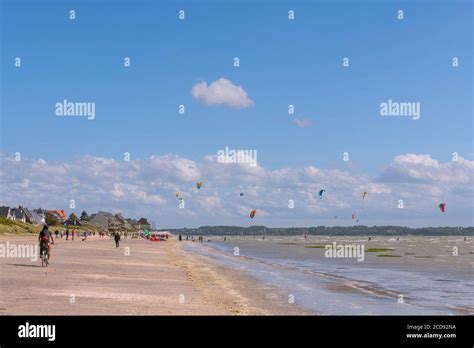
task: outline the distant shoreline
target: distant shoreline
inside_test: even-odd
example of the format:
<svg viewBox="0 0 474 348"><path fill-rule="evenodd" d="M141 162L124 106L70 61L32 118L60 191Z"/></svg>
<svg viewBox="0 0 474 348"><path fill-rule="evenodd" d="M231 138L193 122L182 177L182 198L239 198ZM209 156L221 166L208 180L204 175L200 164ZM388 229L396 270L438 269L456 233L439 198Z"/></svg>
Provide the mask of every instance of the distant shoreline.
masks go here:
<svg viewBox="0 0 474 348"><path fill-rule="evenodd" d="M203 235L226 236L236 236L240 235L261 236L265 235L270 236L316 235L327 236L474 236L474 227L432 227L412 228L401 226L373 226L371 227L360 225L355 226L342 226L328 227L324 226L312 227L273 228L262 226L253 226L249 227L235 226L202 226L198 228L164 229L160 229L157 231L168 231L175 235Z"/></svg>

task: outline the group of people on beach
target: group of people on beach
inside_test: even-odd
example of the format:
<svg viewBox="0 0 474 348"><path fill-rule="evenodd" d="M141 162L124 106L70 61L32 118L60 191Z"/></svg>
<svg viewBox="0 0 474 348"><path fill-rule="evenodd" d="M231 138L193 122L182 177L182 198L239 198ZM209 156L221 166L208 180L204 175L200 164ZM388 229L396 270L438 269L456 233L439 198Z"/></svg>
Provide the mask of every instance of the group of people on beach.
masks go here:
<svg viewBox="0 0 474 348"><path fill-rule="evenodd" d="M40 244L40 249L47 248L48 255L48 259L51 259L51 244L54 244L54 239L49 229L48 223L44 225L38 236L39 246ZM54 233L57 239L66 236L66 240L70 240L69 239L70 234L73 242L76 234L76 230L72 228L71 232L68 227L65 231L59 231L57 228ZM121 237L121 232L116 232L112 234L107 233L108 236L113 237L117 249L120 245ZM82 241L86 241L88 234L92 234L95 236L95 232L84 231ZM107 234L104 232L99 232L99 236L102 237ZM129 236L125 232L125 237Z"/></svg>
<svg viewBox="0 0 474 348"><path fill-rule="evenodd" d="M65 231L56 229L54 233L56 239L60 239L59 238L63 239L64 235L66 240L69 240L70 235L71 236L71 240L74 241L77 234L76 230L73 227L70 231L68 227ZM82 234L82 241L86 241L88 236L97 234L95 232L83 231ZM43 226L46 227L47 225Z"/></svg>
<svg viewBox="0 0 474 348"><path fill-rule="evenodd" d="M72 238L73 241L76 233L77 232L73 228L71 232L69 229L66 229L66 231L59 231L57 228L54 233L57 240L60 236L61 240L65 234L66 238L66 240L70 240L69 239L70 234ZM46 227L47 227L47 225L43 226Z"/></svg>
<svg viewBox="0 0 474 348"><path fill-rule="evenodd" d="M51 259L51 244L54 244L54 239L49 229L48 224L44 224L42 229L39 234L38 239L41 248L47 248L48 254L48 258ZM62 238L66 235L66 240L69 240L69 236L71 235L71 239L73 242L76 234L76 230L74 228L70 231L68 227L65 231L56 229L54 233L56 239ZM87 236L91 232L85 231L83 233L83 237L82 241L87 240ZM39 256L42 257L42 255ZM95 231L94 234L95 236Z"/></svg>
<svg viewBox="0 0 474 348"><path fill-rule="evenodd" d="M191 240L193 243L196 240L194 236L190 236L186 235L185 238L186 241ZM204 236L200 235L202 236L198 236L198 241L202 243L204 240ZM178 240L181 241L183 240L183 236L182 235L178 235ZM207 239L208 242L211 242L211 239ZM226 237L225 236L224 241L226 241Z"/></svg>
<svg viewBox="0 0 474 348"><path fill-rule="evenodd" d="M38 239L40 243L40 247L44 247L45 244L48 248L49 259L51 256L51 244L54 244L54 240L52 235L49 230L49 227L46 223L43 228L39 234ZM114 239L116 248L119 248L122 237L127 238L130 234L127 232L107 232L99 231L98 233L100 238L107 236ZM68 227L65 231L60 230L56 229L54 233L57 239L66 236L66 240L69 240L70 235L73 242L76 234L76 230L74 228L70 231ZM140 237L148 239L149 234L138 233L130 233L131 238L136 238ZM91 234L95 236L96 232L83 231L83 241L87 240L87 236ZM194 242L196 237L186 235L185 239L187 242L190 238ZM198 236L198 240L201 244L204 240L204 236L200 235L202 236ZM180 234L178 238L181 242L183 239L182 235ZM166 235L165 239L168 239L168 235ZM206 241L211 242L211 238ZM226 241L226 237L224 237L224 241Z"/></svg>

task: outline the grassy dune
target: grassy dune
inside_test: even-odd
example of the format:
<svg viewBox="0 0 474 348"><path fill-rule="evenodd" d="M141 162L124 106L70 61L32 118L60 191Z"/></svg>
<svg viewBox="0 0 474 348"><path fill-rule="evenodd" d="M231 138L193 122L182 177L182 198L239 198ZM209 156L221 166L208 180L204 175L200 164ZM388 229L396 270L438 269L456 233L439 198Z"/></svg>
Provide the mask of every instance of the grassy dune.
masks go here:
<svg viewBox="0 0 474 348"><path fill-rule="evenodd" d="M3 217L0 217L0 235L30 235L37 234L42 230L42 225L35 225L13 221L7 219ZM79 233L85 230L95 232L99 230L91 225L86 225L84 226L75 226L76 231ZM61 231L66 229L66 227L61 225L54 225L49 227L50 231L53 232L57 229Z"/></svg>

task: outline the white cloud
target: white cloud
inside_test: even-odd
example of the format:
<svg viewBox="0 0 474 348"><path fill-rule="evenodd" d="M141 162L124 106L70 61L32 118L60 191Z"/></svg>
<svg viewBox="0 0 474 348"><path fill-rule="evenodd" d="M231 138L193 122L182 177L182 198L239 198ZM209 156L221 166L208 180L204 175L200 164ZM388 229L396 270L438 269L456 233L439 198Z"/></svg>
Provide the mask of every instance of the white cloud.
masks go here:
<svg viewBox="0 0 474 348"><path fill-rule="evenodd" d="M211 225L216 224L264 224L270 226L291 226L333 224L352 224L351 216L354 212L365 224L399 224L408 225L415 218L423 225L472 224L472 216L474 192L474 162L461 158L457 161L441 163L427 155L406 154L395 157L375 180L367 175L344 170L324 169L313 167L266 169L259 165L252 167L246 164L232 163L219 163L215 156L210 155L196 161L173 155L153 156L128 162L90 156L79 157L68 163L52 163L41 160L24 159L18 162L1 155L2 165L0 174L0 205L23 205L33 208L67 209L69 200L75 198L78 214L84 209L90 213L100 210L119 212L131 217L147 216L161 227ZM440 216L436 206L442 201L447 203L448 213ZM177 190L185 200L185 209L180 209L175 194ZM258 210L256 219L250 220L247 215L253 207ZM404 199L404 209L397 209L398 199ZM322 200L316 194L321 188L326 190ZM370 195L364 200L360 199L362 191L368 191ZM203 181L203 187L198 191L195 184L198 180ZM295 202L294 210L288 207L289 199Z"/></svg>
<svg viewBox="0 0 474 348"><path fill-rule="evenodd" d="M381 174L379 181L384 182L429 183L448 183L452 184L473 185L474 183L473 179L474 161L467 160L461 157L456 161L450 161L446 163L441 163L427 155L405 154L396 156L392 162Z"/></svg>
<svg viewBox="0 0 474 348"><path fill-rule="evenodd" d="M312 120L308 119L298 118L294 117L296 118L293 118L293 123L294 123L300 128L307 128L312 126L313 124Z"/></svg>
<svg viewBox="0 0 474 348"><path fill-rule="evenodd" d="M235 108L247 108L254 105L254 103L249 97L246 91L240 86L235 85L232 81L224 78L220 78L209 85L203 80L192 87L191 93L194 98L208 105L226 105Z"/></svg>

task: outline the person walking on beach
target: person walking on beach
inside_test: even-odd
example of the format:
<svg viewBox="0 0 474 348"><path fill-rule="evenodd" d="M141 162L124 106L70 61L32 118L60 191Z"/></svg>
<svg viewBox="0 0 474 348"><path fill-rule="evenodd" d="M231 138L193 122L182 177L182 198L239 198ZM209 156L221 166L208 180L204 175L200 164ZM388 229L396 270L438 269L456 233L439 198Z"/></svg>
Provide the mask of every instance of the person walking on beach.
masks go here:
<svg viewBox="0 0 474 348"><path fill-rule="evenodd" d="M115 233L114 239L116 244L116 248L118 248L120 243L121 237L120 239L120 235L119 233Z"/></svg>
<svg viewBox="0 0 474 348"><path fill-rule="evenodd" d="M76 229L72 229L72 235L71 233L72 237L72 239L74 242L75 230Z"/></svg>
<svg viewBox="0 0 474 348"><path fill-rule="evenodd" d="M66 232L66 240L68 240L69 236L69 229L67 229Z"/></svg>

